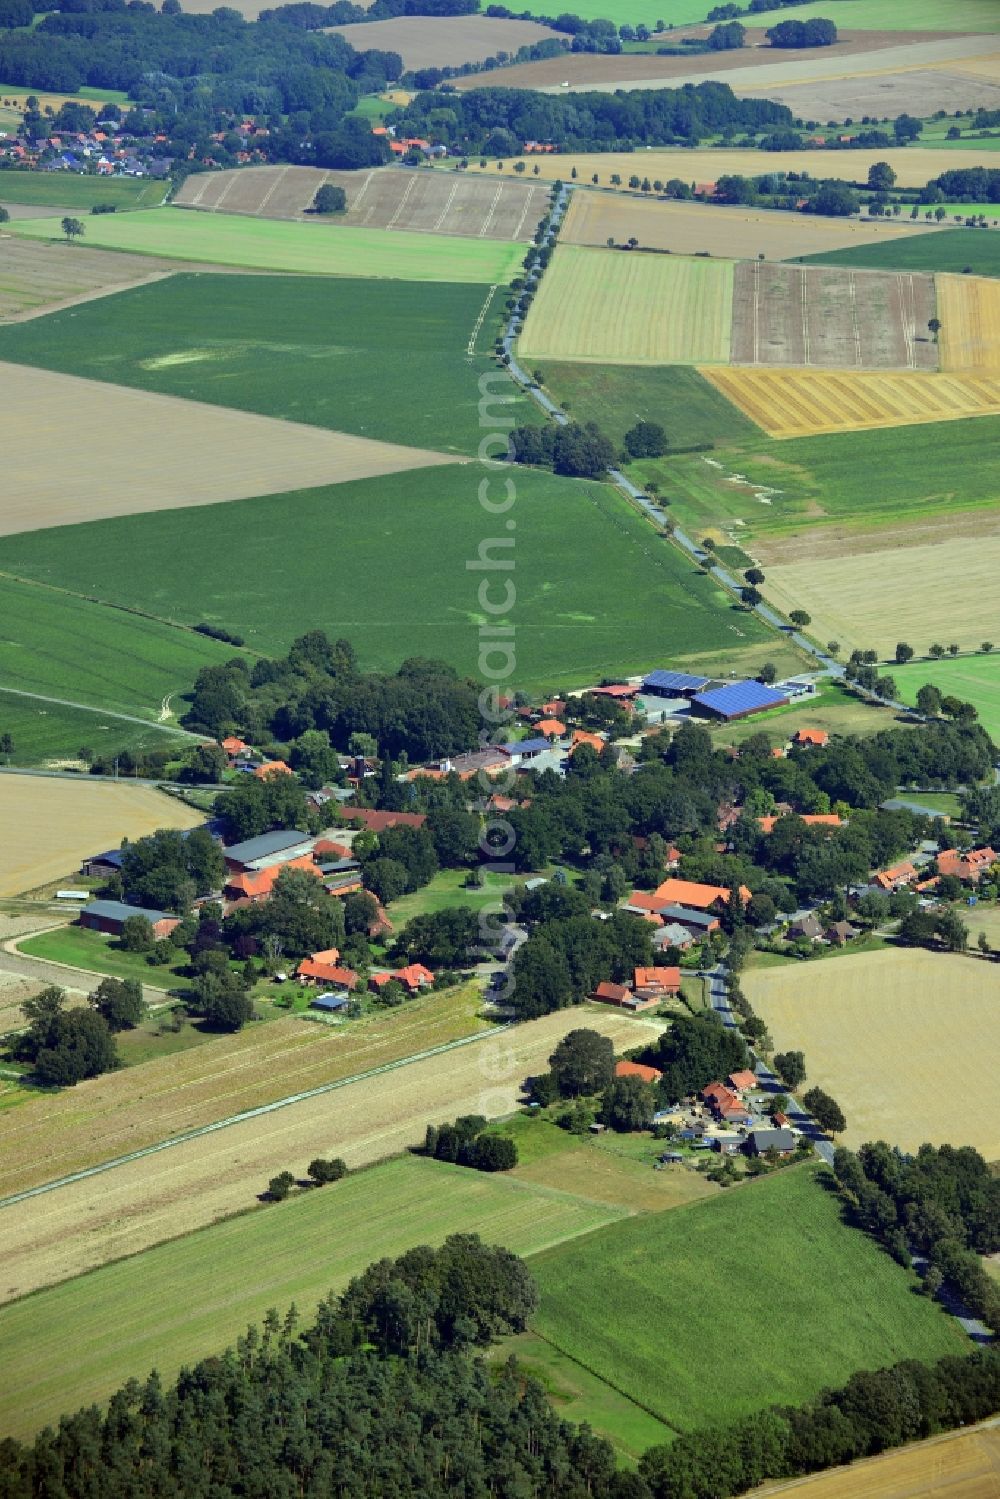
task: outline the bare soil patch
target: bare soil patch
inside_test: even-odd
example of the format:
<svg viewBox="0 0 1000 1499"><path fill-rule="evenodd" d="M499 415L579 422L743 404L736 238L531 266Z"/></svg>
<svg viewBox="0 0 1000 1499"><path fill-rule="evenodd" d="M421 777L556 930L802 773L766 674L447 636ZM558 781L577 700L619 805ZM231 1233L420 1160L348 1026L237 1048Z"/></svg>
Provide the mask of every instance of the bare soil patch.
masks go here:
<svg viewBox="0 0 1000 1499"><path fill-rule="evenodd" d="M497 1118L514 1110L524 1077L543 1066L557 1041L582 1023L612 1037L618 1050L638 1044L652 1033L650 1023L619 1014L560 1012L434 1058L426 1059L200 1138L1 1211L5 1252L0 1299L9 1299L198 1227L251 1205L277 1169L288 1169L301 1175L312 1157L338 1155L354 1167L395 1154L421 1139L427 1124L473 1111ZM163 1123L159 1101L150 1099L145 1108L146 1120ZM104 1081L77 1086L73 1099ZM136 1070L147 1077L151 1067Z"/></svg>
<svg viewBox="0 0 1000 1499"><path fill-rule="evenodd" d="M843 269L743 262L736 266L732 364L880 370L937 370L939 350L928 330L928 321L936 314L935 285L933 276L908 273L859 272Z"/></svg>
<svg viewBox="0 0 1000 1499"><path fill-rule="evenodd" d="M479 16L460 17L410 17L325 28L338 34L359 51L378 49L399 52L408 70L437 66L459 66L467 62L480 62L501 52L514 53L522 46L529 45L560 35L549 27L533 21L512 20Z"/></svg>
<svg viewBox="0 0 1000 1499"><path fill-rule="evenodd" d="M491 181L462 173L393 167L353 172L330 172L308 167L259 167L196 175L187 179L176 197L178 206L267 218L305 220L313 217L308 211L319 187L328 184L343 187L347 196L347 210L329 223L339 225L530 242L547 207L548 191L544 186L515 179Z"/></svg>
<svg viewBox="0 0 1000 1499"><path fill-rule="evenodd" d="M806 979L798 965L747 972L743 979L747 994L780 1048L800 1048L805 1052L810 1084L826 1088L841 1103L848 1121L845 1142L855 1148L864 1140L883 1139L911 1151L924 1142L974 1145L990 1160L1000 1157L1000 1101L988 1082L1000 1064L1000 1031L995 1022L1000 993L1000 967L982 959L909 950L892 950L838 957L810 966Z"/></svg>
<svg viewBox="0 0 1000 1499"><path fill-rule="evenodd" d="M764 255L766 260L779 260L885 241L919 232L919 228L898 225L896 221L829 220L800 214L697 203L665 202L616 193L575 188L559 243L605 246L609 237L621 245L634 236L645 247L681 254L707 253L727 257ZM661 177L662 168L650 152L649 159L635 155L623 176L626 183L631 172L645 173L667 181L673 172ZM610 170L597 168L602 184L608 183Z"/></svg>
<svg viewBox="0 0 1000 1499"><path fill-rule="evenodd" d="M3 535L123 515L236 500L454 462L454 457L138 390L114 387L114 421L108 421L108 387L98 382L24 366L0 365L6 395L0 411L0 442L5 464L4 504L0 530ZM49 455L40 468L38 453Z"/></svg>
<svg viewBox="0 0 1000 1499"><path fill-rule="evenodd" d="M152 788L83 778L72 780L16 775L0 776L0 896L10 896L74 873L85 856L119 844L123 837L137 838L160 828L190 828L202 821L188 806Z"/></svg>

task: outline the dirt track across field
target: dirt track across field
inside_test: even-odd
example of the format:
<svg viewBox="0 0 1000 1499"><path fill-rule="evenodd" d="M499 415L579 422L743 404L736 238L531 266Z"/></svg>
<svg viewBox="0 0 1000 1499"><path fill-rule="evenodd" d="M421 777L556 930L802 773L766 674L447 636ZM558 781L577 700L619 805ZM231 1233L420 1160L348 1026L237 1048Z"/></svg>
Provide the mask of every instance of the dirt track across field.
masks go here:
<svg viewBox="0 0 1000 1499"><path fill-rule="evenodd" d="M352 1168L394 1154L421 1140L427 1124L474 1111L494 1118L514 1111L524 1077L543 1068L557 1041L581 1023L611 1037L619 1051L655 1035L660 1027L617 1012L566 1010L438 1056L418 1061L234 1126L0 1210L0 1234L4 1246L0 1299L8 1300L251 1206L276 1170L287 1169L302 1174L313 1156L342 1156ZM88 1083L72 1091L85 1108ZM147 1104L146 1113L156 1118L158 1106Z"/></svg>
<svg viewBox="0 0 1000 1499"><path fill-rule="evenodd" d="M203 820L184 804L151 788L89 779L63 780L56 778L7 775L0 777L0 896L11 896L72 874L85 856L119 844L123 837L138 838L161 828L190 828Z"/></svg>
<svg viewBox="0 0 1000 1499"><path fill-rule="evenodd" d="M336 483L454 462L454 457L195 402L18 365L0 364L4 395L0 411L0 447L4 460L4 496L0 536L122 515L209 504ZM40 469L37 455L44 450L49 459ZM108 420L109 399L115 419Z"/></svg>
<svg viewBox="0 0 1000 1499"><path fill-rule="evenodd" d="M274 219L310 219L308 211L319 188L324 185L342 186L347 196L347 210L330 222L334 228L338 225L530 242L548 205L548 189L536 183L500 179L494 182L463 174L394 167L350 172L330 172L308 167L280 166L236 169L190 176L176 195L176 203L181 207Z"/></svg>
<svg viewBox="0 0 1000 1499"><path fill-rule="evenodd" d="M794 213L698 203L655 200L575 188L559 243L605 247L608 237L623 245L633 235L642 247L667 250L680 254L708 253L715 256L736 258L764 256L768 260L779 260L874 243L883 243L926 230L926 226L902 226L895 220L881 221L837 220ZM635 155L636 167L651 172L653 164ZM608 174L600 173L602 183L608 183Z"/></svg>
<svg viewBox="0 0 1000 1499"><path fill-rule="evenodd" d="M519 48L556 37L560 34L539 22L478 16L452 16L442 17L414 16L324 28L339 35L359 51L372 49L394 51L401 55L408 70L430 67L459 66L467 62L479 62L500 52L516 53Z"/></svg>

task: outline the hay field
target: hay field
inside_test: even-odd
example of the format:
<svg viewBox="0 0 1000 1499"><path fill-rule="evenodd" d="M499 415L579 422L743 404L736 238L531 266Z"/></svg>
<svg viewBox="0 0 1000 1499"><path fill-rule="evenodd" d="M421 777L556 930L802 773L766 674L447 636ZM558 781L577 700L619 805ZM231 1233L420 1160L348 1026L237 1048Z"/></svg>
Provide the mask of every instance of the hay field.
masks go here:
<svg viewBox="0 0 1000 1499"><path fill-rule="evenodd" d="M778 1049L795 1048L805 1052L809 1084L824 1087L841 1103L848 1121L845 1142L852 1147L880 1137L911 1151L924 1142L974 1145L990 1160L1000 1158L1000 1097L992 1083L1000 1063L1000 968L977 958L900 949L838 957L804 968L798 965L747 972L744 983L748 998L765 1021Z"/></svg>
<svg viewBox="0 0 1000 1499"><path fill-rule="evenodd" d="M311 275L350 276L423 282L462 282L489 285L507 281L521 261L520 247L512 243L455 236L394 233L323 223L292 223L219 213L215 215L189 213L170 207L88 218L85 231L88 244L166 258ZM35 240L57 240L61 233L57 219L22 220L11 226L17 234Z"/></svg>
<svg viewBox="0 0 1000 1499"><path fill-rule="evenodd" d="M938 313L942 326L939 336L942 368L946 370L978 370L1000 373L1000 283L986 279L951 275L936 276Z"/></svg>
<svg viewBox="0 0 1000 1499"><path fill-rule="evenodd" d="M939 662L925 661L915 662L903 668L892 667L903 702L915 703L916 693L926 681L935 685L946 695L953 694L977 707L980 721L994 740L1000 737L1000 658L991 654L944 659ZM980 644L979 638L972 636L957 642L973 649ZM981 915L972 929L977 933L983 924ZM995 935L1000 946L1000 930Z"/></svg>
<svg viewBox="0 0 1000 1499"><path fill-rule="evenodd" d="M733 264L654 256L559 245L528 316L518 349L523 357L648 365L709 363L728 360L732 311Z"/></svg>
<svg viewBox="0 0 1000 1499"><path fill-rule="evenodd" d="M983 165L983 153L966 147L943 154L932 148L913 146L905 148L892 147L875 150L828 151L823 149L771 152L753 149L721 149L654 148L625 152L553 154L528 159L543 179L570 181L571 168L576 167L579 179L587 183L596 172L601 187L609 187L611 174L620 174L624 191L631 174L666 180L675 177L687 182L713 182L726 173L753 176L776 172L807 172L816 178L837 178L864 184L871 165L886 160L897 174L897 187L920 187L946 169L967 169ZM493 160L482 170L477 159L470 160L469 173L484 171L491 176L512 175L515 158L504 161L502 175Z"/></svg>
<svg viewBox="0 0 1000 1499"><path fill-rule="evenodd" d="M784 366L878 370L910 369L937 370L938 349L927 327L936 310L934 277L909 273L865 273L822 267L766 265L756 261L739 263L735 270L732 363L739 366Z"/></svg>
<svg viewBox="0 0 1000 1499"><path fill-rule="evenodd" d="M611 1037L619 1052L655 1035L659 1027L628 1016L575 1010L560 1012L435 1057L412 1061L397 1069L201 1137L0 1211L3 1215L4 1253L0 1299L10 1299L248 1208L277 1168L302 1173L314 1155L339 1155L353 1168L396 1154L422 1138L427 1123L475 1111L496 1118L514 1111L524 1077L542 1068L557 1041L581 1023ZM168 1133L160 1099L135 1102L139 1116L155 1123L159 1138ZM47 1135L43 1121L33 1148L36 1169L52 1175L38 1156ZM86 1109L89 1083L74 1088L71 1099ZM33 1110L20 1109L10 1119L28 1118ZM0 1132L14 1127L0 1117ZM203 1056L210 1046L187 1055Z"/></svg>
<svg viewBox="0 0 1000 1499"><path fill-rule="evenodd" d="M729 368L708 365L700 371L748 417L773 437L787 438L948 421L1000 413L1000 374L930 373L908 372L882 374L857 371L833 373L801 369Z"/></svg>
<svg viewBox="0 0 1000 1499"><path fill-rule="evenodd" d="M496 183L462 173L393 167L351 172L329 172L310 167L276 166L197 174L185 180L174 201L178 206L228 214L318 222L306 213L319 187L327 183L342 187L347 195L347 212L325 221L327 227L348 226L501 240L530 241L548 205L548 188L529 182L502 180Z"/></svg>
<svg viewBox="0 0 1000 1499"><path fill-rule="evenodd" d="M864 245L888 243L922 232L916 226L894 220L835 220L813 215L688 202L671 202L617 193L595 192L576 186L559 238L560 245L606 246L609 236L622 244L634 235L641 246L684 254L709 253L726 259L738 255L777 261ZM602 182L607 183L607 174L599 173Z"/></svg>
<svg viewBox="0 0 1000 1499"><path fill-rule="evenodd" d="M418 1244L438 1244L452 1232L473 1232L527 1256L614 1221L623 1213L567 1191L554 1191L414 1157L398 1159L324 1189L236 1218L56 1287L0 1311L0 1331L6 1351L4 1392L0 1397L0 1434L25 1436L80 1404L104 1400L129 1376L143 1376L153 1365L169 1380L184 1365L220 1351L275 1305L283 1310L294 1300L306 1324L319 1301L381 1256L395 1256ZM73 1326L73 1359L67 1365L65 1328Z"/></svg>
<svg viewBox="0 0 1000 1499"><path fill-rule="evenodd" d="M82 857L120 843L123 837L137 838L160 828L188 828L198 825L202 818L180 802L152 788L87 779L65 780L15 775L0 775L0 896L12 896L77 871Z"/></svg>
<svg viewBox="0 0 1000 1499"><path fill-rule="evenodd" d="M994 585L1000 563L1000 535L975 511L958 525L945 520L916 546L906 529L870 532L857 545L833 537L820 555L806 561L768 565L765 591L768 601L782 609L804 608L812 617L812 631L819 639L839 639L846 648L875 648L890 657L897 640L909 640L920 650L938 639L972 649L984 639L1000 640L1000 595ZM919 685L935 678L930 663L922 663Z"/></svg>
<svg viewBox="0 0 1000 1499"><path fill-rule="evenodd" d="M328 27L323 30L339 35L359 51L375 49L400 53L407 71L430 67L459 66L467 62L479 62L500 52L515 53L521 47L556 37L559 33L535 21L472 16L413 16Z"/></svg>
<svg viewBox="0 0 1000 1499"><path fill-rule="evenodd" d="M755 1489L755 1499L765 1499L794 1490L797 1499L995 1499L1000 1493L1000 1423L996 1419L977 1427L946 1433L879 1456L796 1481Z"/></svg>
<svg viewBox="0 0 1000 1499"><path fill-rule="evenodd" d="M0 407L0 444L4 457L4 497L0 536L117 516L232 501L266 493L338 483L452 462L454 457L147 392L117 388L109 411L109 387L94 381L23 366L0 364L5 395ZM39 465L39 452L46 452L46 463Z"/></svg>

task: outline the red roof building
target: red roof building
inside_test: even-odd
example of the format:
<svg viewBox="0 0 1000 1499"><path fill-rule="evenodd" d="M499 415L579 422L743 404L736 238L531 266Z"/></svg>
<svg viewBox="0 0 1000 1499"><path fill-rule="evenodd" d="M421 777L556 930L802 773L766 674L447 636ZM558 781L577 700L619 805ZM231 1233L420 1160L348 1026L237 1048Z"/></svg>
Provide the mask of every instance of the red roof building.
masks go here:
<svg viewBox="0 0 1000 1499"><path fill-rule="evenodd" d="M681 975L679 966L662 966L658 967L635 967L633 980L635 993L644 997L669 997L679 993L681 986Z"/></svg>
<svg viewBox="0 0 1000 1499"><path fill-rule="evenodd" d="M792 743L799 747L825 747L829 741L829 734L824 730L809 728L801 728L793 736Z"/></svg>
<svg viewBox="0 0 1000 1499"><path fill-rule="evenodd" d="M371 975L369 982L371 988L379 992L391 981L395 981L403 985L411 995L431 986L434 981L434 974L422 964L415 963L394 971L381 971Z"/></svg>
<svg viewBox="0 0 1000 1499"><path fill-rule="evenodd" d="M426 814L385 811L378 811L366 808L348 807L339 809L340 815L349 821L360 821L368 831L377 834L390 828L403 826L417 828L422 827L426 821Z"/></svg>
<svg viewBox="0 0 1000 1499"><path fill-rule="evenodd" d="M615 1063L614 1074L616 1078L635 1077L646 1083L653 1084L659 1081L663 1073L657 1068L627 1060L621 1060Z"/></svg>
<svg viewBox="0 0 1000 1499"><path fill-rule="evenodd" d="M339 952L336 948L318 952L301 961L296 972L299 980L303 985L314 984L324 984L353 990L359 982L357 972L338 965Z"/></svg>
<svg viewBox="0 0 1000 1499"><path fill-rule="evenodd" d="M872 882L885 891L893 891L904 887L915 882L918 878L918 871L912 863L905 861L883 871L875 872Z"/></svg>
<svg viewBox="0 0 1000 1499"><path fill-rule="evenodd" d="M669 905L679 905L701 910L707 910L718 903L728 904L731 893L729 888L694 882L671 876L653 892L660 906ZM751 900L751 891L745 886L741 886L738 891L744 902Z"/></svg>
<svg viewBox="0 0 1000 1499"><path fill-rule="evenodd" d="M603 981L597 985L590 997L599 1002L621 1006L632 999L631 990L625 985L617 984L607 981Z"/></svg>
<svg viewBox="0 0 1000 1499"><path fill-rule="evenodd" d="M734 1092L739 1093L756 1088L758 1084L758 1080L755 1074L749 1070L743 1070L730 1074L727 1080L727 1084Z"/></svg>
<svg viewBox="0 0 1000 1499"><path fill-rule="evenodd" d="M997 860L997 854L990 846L961 853L954 849L942 850L937 857L939 875L952 876L965 881L978 882Z"/></svg>
<svg viewBox="0 0 1000 1499"><path fill-rule="evenodd" d="M286 869L299 869L322 878L320 871L309 854L258 870L247 871L229 876L222 892L228 902L257 903L268 899L281 872Z"/></svg>

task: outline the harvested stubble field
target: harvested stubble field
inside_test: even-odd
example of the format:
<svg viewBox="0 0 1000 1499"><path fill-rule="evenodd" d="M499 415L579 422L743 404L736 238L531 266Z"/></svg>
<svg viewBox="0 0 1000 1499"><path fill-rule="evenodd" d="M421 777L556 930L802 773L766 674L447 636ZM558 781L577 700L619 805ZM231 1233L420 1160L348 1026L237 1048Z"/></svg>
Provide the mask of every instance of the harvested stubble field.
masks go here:
<svg viewBox="0 0 1000 1499"><path fill-rule="evenodd" d="M670 202L575 188L560 236L560 245L587 245L605 247L609 236L621 245L634 236L641 247L693 255L703 252L722 257L747 256L777 261L814 253L902 239L921 232L915 226L892 220L837 220L796 213L697 203ZM651 169L638 154L623 177ZM599 173L602 182L607 182L607 174Z"/></svg>
<svg viewBox="0 0 1000 1499"><path fill-rule="evenodd" d="M867 111L881 119L911 113L918 117L944 109L949 115L971 108L996 109L1000 103L997 58L984 59L982 71L963 57L947 67L934 66L895 73L866 72L861 76L756 89L736 88L741 97L764 96L773 102L786 104L797 118L844 121L858 118ZM997 38L983 39L994 46Z"/></svg>
<svg viewBox="0 0 1000 1499"><path fill-rule="evenodd" d="M984 639L1000 639L1000 596L994 582L1000 562L1000 536L979 513L946 519L926 533L917 525L916 531L882 531L838 545L839 555L830 555L833 539L809 560L768 566L765 590L768 601L786 611L803 607L812 617L812 631L819 639L839 639L846 648L876 648L888 657L899 639L929 644L939 637L971 648ZM929 665L917 686L933 678Z"/></svg>
<svg viewBox="0 0 1000 1499"><path fill-rule="evenodd" d="M3 1209L4 1261L0 1299L11 1299L250 1207L274 1171L284 1167L301 1175L314 1155L342 1156L353 1169L396 1154L422 1139L426 1124L472 1112L498 1117L514 1111L524 1077L543 1066L559 1038L582 1022L579 1010L556 1014L378 1075L203 1136ZM144 1138L163 1138L194 1112L177 1106L164 1091L154 1100L148 1093L96 1129L78 1119L74 1129L88 1141L91 1159L105 1158L121 1135L126 1112ZM0 1119L0 1137L11 1144L5 1153L25 1178L50 1178L68 1156L81 1153L79 1139L59 1156L51 1149L52 1123L44 1118L27 1135L14 1129L20 1121L29 1126L37 1111L29 1106ZM654 1023L616 1014L587 1013L586 1025L611 1037L618 1051L640 1044L660 1029ZM246 1084L239 1096L228 1069L201 1080L202 1111L217 1119L237 1097L253 1096ZM183 1068L210 1056L214 1048L205 1046L166 1060ZM342 1077L378 1063L374 1051L343 1066ZM87 1110L90 1083L73 1089L71 1108ZM327 1078L337 1078L337 1041L331 1040L327 1053ZM423 1027L407 1050L434 1044ZM274 1066L265 1061L265 1086L274 1098ZM133 1069L140 1082L166 1062ZM262 1029L268 1038L282 1023L276 1022Z"/></svg>
<svg viewBox="0 0 1000 1499"><path fill-rule="evenodd" d="M87 242L101 247L172 259L207 262L250 269L292 272L303 275L354 276L422 282L463 282L489 285L508 281L521 259L520 246L502 241L454 236L395 233L331 224L323 220L294 223L223 213L213 215L192 213L171 206L120 215L110 214L87 219ZM31 219L12 225L13 232L34 240L57 240L61 233L57 219Z"/></svg>
<svg viewBox="0 0 1000 1499"><path fill-rule="evenodd" d="M488 374L497 412L503 398L511 422L541 420L536 408L482 351L491 347L503 298L479 285L450 285L343 278L181 275L101 301L0 330L0 357L64 372L390 442L457 453L476 453L482 437L479 380ZM421 236L423 246L440 242Z"/></svg>
<svg viewBox="0 0 1000 1499"><path fill-rule="evenodd" d="M83 778L77 781L11 775L0 778L0 896L14 895L75 872L84 856L119 843L126 837L134 839L160 828L188 828L198 825L202 819L182 803L151 788Z"/></svg>
<svg viewBox="0 0 1000 1499"><path fill-rule="evenodd" d="M343 187L347 197L347 212L322 221L329 227L347 226L470 237L501 241L530 242L548 205L549 190L541 185L503 180L494 183L460 173L394 167L352 172L330 172L308 167L280 166L248 168L190 176L173 200L178 206L214 212L222 208L226 214L243 214L270 219L305 219L318 189L325 184Z"/></svg>
<svg viewBox="0 0 1000 1499"><path fill-rule="evenodd" d="M20 240L8 234L0 236L0 321L38 309L99 296L173 272L177 267L167 262L161 265L145 257L117 255L62 243L40 245Z"/></svg>
<svg viewBox="0 0 1000 1499"><path fill-rule="evenodd" d="M948 1433L882 1455L787 1484L765 1487L756 1491L757 1499L794 1492L797 1499L995 1499L1000 1493L1000 1422L994 1421L979 1427Z"/></svg>
<svg viewBox="0 0 1000 1499"><path fill-rule="evenodd" d="M921 661L899 668L894 666L892 670L903 702L915 703L917 690L929 681L947 695L953 694L976 706L981 723L994 740L1000 737L1000 656L989 655L967 656L939 661ZM964 642L968 646L978 646L979 640L973 637ZM973 933L980 929L981 921L974 916ZM964 554L967 562L972 550L970 546ZM1000 930L995 935L1000 947Z"/></svg>
<svg viewBox="0 0 1000 1499"><path fill-rule="evenodd" d="M975 1145L989 1161L1000 1157L1000 1100L990 1082L1000 1064L1000 1030L995 1023L1000 992L1000 969L984 959L903 949L840 957L803 969L798 965L747 972L745 983L748 998L767 1024L778 1048L801 1048L806 1055L810 1084L826 1088L840 1101L848 1121L845 1142L854 1149L863 1141L882 1138L911 1152L923 1142Z"/></svg>
<svg viewBox="0 0 1000 1499"><path fill-rule="evenodd" d="M573 167L582 181L589 182L595 172L602 187L610 186L611 174L621 175L623 188L632 174L667 180L709 182L725 174L756 176L776 172L808 173L815 178L833 178L865 184L871 165L886 160L897 174L897 187L921 187L945 170L968 169L984 165L982 153L973 149L950 150L946 156L931 148L913 146L905 148L859 149L832 151L821 148L785 152L726 148L655 148L629 152L551 154L528 158L544 179L568 181ZM505 174L514 175L514 158L502 162L502 175L495 161L480 169L478 159L470 161L469 173L484 171L495 178ZM199 250L199 258L211 258Z"/></svg>
<svg viewBox="0 0 1000 1499"><path fill-rule="evenodd" d="M540 1289L540 1306L530 1325L550 1342L674 1428L682 1430L736 1418L774 1403L800 1403L861 1368L882 1367L904 1357L935 1358L970 1346L943 1309L914 1294L915 1279L859 1231L844 1224L836 1198L819 1184L811 1167L792 1167L690 1207L625 1220L539 1255L531 1267Z"/></svg>
<svg viewBox="0 0 1000 1499"><path fill-rule="evenodd" d="M98 382L27 367L0 364L5 397L0 410L0 442L4 455L5 477L0 536L116 516L232 501L295 487L309 488L449 463L454 457L351 435L137 390L119 389L114 396L114 421L108 421L108 388ZM40 467L38 456L44 450L48 459Z"/></svg>
<svg viewBox="0 0 1000 1499"><path fill-rule="evenodd" d="M726 361L729 356L733 271L731 263L635 254L570 246L559 246L530 311L518 346L522 357L648 365Z"/></svg>
<svg viewBox="0 0 1000 1499"><path fill-rule="evenodd" d="M856 371L832 373L803 369L729 368L706 365L702 371L743 413L773 437L787 438L952 421L1000 413L1000 373L983 375L906 372L883 374Z"/></svg>
<svg viewBox="0 0 1000 1499"><path fill-rule="evenodd" d="M858 115L864 112L864 89L868 90L868 103L885 75L898 74L905 79L909 70L934 69L941 62L955 67L996 49L996 37L968 35L930 37L924 32L840 32L840 41L828 48L775 50L765 43L763 28L748 28L746 47L727 53L711 52L689 56L660 56L649 52L609 56L580 55L518 65L493 75L500 86L559 92L671 88L711 81L727 83L735 92L784 102L782 94L800 94L803 118L826 120L835 117L857 92L863 100ZM483 87L482 79L474 76L457 81L457 88ZM831 113L820 112L818 100L829 96L836 105ZM967 95L957 98L954 108L975 106L975 99ZM920 113L929 114L936 106L929 102Z"/></svg>
<svg viewBox="0 0 1000 1499"><path fill-rule="evenodd" d="M937 288L938 312L942 325L939 336L942 369L949 371L971 369L1000 373L1000 283L980 278L943 275L936 278Z"/></svg>
<svg viewBox="0 0 1000 1499"><path fill-rule="evenodd" d="M143 1376L153 1365L169 1380L181 1366L220 1351L273 1306L284 1311L293 1300L307 1322L317 1302L381 1256L395 1256L418 1244L437 1244L454 1232L474 1232L521 1255L530 1255L615 1220L623 1213L567 1191L557 1191L408 1156L345 1179L339 1184L218 1224L55 1287L0 1311L6 1375L0 1401L0 1434L26 1436L75 1406L104 1399L129 1376ZM66 1363L66 1327L73 1325L72 1369Z"/></svg>
<svg viewBox="0 0 1000 1499"><path fill-rule="evenodd" d="M897 370L937 370L939 351L927 327L936 310L934 277L909 273L879 273L743 261L736 266L733 302L732 361L734 365L815 367L821 369Z"/></svg>
<svg viewBox="0 0 1000 1499"><path fill-rule="evenodd" d="M393 19L331 27L324 30L338 34L359 51L378 49L400 53L407 70L435 67L460 66L467 62L480 62L501 52L516 53L519 48L557 37L559 33L538 22L481 16L401 16ZM490 74L487 84L497 75Z"/></svg>

